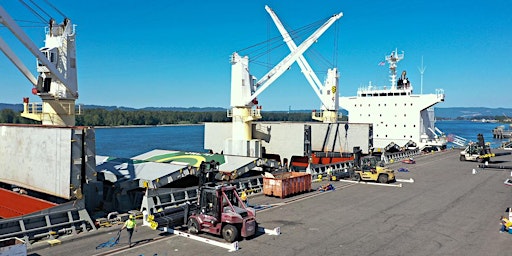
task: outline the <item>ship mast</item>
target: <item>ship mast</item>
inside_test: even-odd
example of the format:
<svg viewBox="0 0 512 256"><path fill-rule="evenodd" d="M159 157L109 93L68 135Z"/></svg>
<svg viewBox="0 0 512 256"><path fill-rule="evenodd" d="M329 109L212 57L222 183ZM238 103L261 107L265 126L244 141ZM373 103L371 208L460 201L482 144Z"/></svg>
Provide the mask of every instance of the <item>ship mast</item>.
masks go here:
<svg viewBox="0 0 512 256"><path fill-rule="evenodd" d="M396 73L397 63L404 58L404 54L403 50L401 54L398 54L397 48L396 50L391 53L390 55L385 57L385 60L389 63L390 75L391 88L392 90L396 89Z"/></svg>

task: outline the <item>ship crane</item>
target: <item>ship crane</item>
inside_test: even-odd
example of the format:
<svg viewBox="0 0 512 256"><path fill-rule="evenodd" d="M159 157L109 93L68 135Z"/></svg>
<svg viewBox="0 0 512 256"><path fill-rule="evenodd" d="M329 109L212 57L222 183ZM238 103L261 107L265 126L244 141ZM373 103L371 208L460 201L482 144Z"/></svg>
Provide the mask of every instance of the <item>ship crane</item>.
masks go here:
<svg viewBox="0 0 512 256"><path fill-rule="evenodd" d="M297 58L297 63L301 69L302 72L320 100L322 104L322 112L320 113L313 112L312 117L315 120L322 121L326 123L336 123L338 119L339 99L336 95L338 88L339 75L337 68L328 69L327 76L325 84L322 84L302 54ZM282 36L284 41L292 52L296 50L297 46L273 10L266 5L265 8L272 18L275 24Z"/></svg>
<svg viewBox="0 0 512 256"><path fill-rule="evenodd" d="M261 118L261 108L252 109L258 104L257 96L265 90L295 62L302 57L302 55L332 24L342 16L342 12L332 16L311 35L292 51L273 68L257 81L255 77L249 73L249 60L248 56L241 57L238 53L234 52L231 57L232 70L231 77L231 110L228 111L228 117L232 117L232 137L226 140L224 147L224 153L228 154L257 157L261 157L261 141L252 139L252 121L257 120Z"/></svg>
<svg viewBox="0 0 512 256"><path fill-rule="evenodd" d="M37 59L37 70L39 73L37 80L19 58L14 53L9 47L5 41L0 38L0 49L33 85L32 93L38 95L42 100L42 104L29 103L28 98L23 99L24 109L21 115L27 118L39 121L44 125L67 126L75 126L75 102L78 97L77 75L76 68L75 28L69 19L65 18L63 22L58 24L51 18L46 33L45 47L39 49L8 13L0 5L0 23L9 29L16 37Z"/></svg>

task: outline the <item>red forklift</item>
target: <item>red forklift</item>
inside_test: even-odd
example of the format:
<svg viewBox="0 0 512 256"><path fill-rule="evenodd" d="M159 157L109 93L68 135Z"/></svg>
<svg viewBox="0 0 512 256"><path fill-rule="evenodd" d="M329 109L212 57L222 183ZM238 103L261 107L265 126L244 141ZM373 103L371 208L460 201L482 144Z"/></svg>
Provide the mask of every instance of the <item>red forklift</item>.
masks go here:
<svg viewBox="0 0 512 256"><path fill-rule="evenodd" d="M188 218L187 226L190 233L193 234L204 232L222 236L227 242L233 242L237 240L241 237L246 238L255 235L257 230L256 213L255 209L248 207L243 203L236 190L236 186L226 185L205 184L200 187L200 193L197 208L191 212Z"/></svg>

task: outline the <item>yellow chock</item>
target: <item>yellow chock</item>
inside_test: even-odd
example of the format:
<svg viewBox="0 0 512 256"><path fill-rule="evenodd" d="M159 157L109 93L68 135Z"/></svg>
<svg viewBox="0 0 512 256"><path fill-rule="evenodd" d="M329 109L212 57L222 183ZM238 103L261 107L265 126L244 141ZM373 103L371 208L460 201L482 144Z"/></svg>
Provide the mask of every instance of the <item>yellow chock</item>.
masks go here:
<svg viewBox="0 0 512 256"><path fill-rule="evenodd" d="M56 245L61 244L61 241L57 239L53 239L51 240L46 241L51 245L49 246L53 246Z"/></svg>
<svg viewBox="0 0 512 256"><path fill-rule="evenodd" d="M151 229L156 230L158 226L158 223L154 221L151 221L150 224Z"/></svg>

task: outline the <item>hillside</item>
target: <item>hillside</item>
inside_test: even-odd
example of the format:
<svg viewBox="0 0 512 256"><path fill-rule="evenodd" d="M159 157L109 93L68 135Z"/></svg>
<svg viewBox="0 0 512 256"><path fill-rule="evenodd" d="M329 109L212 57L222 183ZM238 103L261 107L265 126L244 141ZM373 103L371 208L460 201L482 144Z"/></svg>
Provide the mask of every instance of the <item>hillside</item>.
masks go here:
<svg viewBox="0 0 512 256"><path fill-rule="evenodd" d="M459 118L466 119L471 119L481 117L486 117L503 116L512 117L512 108L497 108L475 107L454 107L450 108L435 108L435 114L436 118L449 119L455 119ZM181 107L148 107L137 109L136 108L112 106L88 105L83 105L83 109L95 109L99 108L111 111L117 109L127 111L143 110L150 111L176 111L203 112L226 111L226 109L218 107L191 107L187 108ZM20 113L23 109L23 104L8 104L0 103L0 110L5 109L11 109ZM291 112L310 112L310 110L294 110ZM346 110L339 111L344 115L348 115ZM268 111L271 112L287 112L287 109L282 111Z"/></svg>

